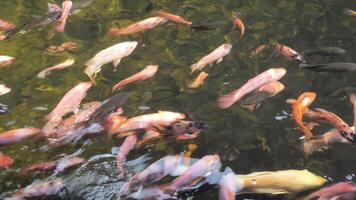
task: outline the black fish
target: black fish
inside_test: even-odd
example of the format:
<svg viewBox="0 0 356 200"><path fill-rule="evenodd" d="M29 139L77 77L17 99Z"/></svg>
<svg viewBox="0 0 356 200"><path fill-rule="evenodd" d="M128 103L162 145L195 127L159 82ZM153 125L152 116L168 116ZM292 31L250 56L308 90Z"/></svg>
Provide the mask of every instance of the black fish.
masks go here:
<svg viewBox="0 0 356 200"><path fill-rule="evenodd" d="M305 56L310 56L316 54L324 56L335 55L345 54L346 52L347 51L343 49L338 47L320 47L316 48L308 49L301 53Z"/></svg>
<svg viewBox="0 0 356 200"><path fill-rule="evenodd" d="M354 63L340 62L335 62L337 63L318 64L311 65L307 64L301 64L300 63L299 68L304 69L306 69L318 72L343 72L352 71L356 71L356 64Z"/></svg>
<svg viewBox="0 0 356 200"><path fill-rule="evenodd" d="M125 103L128 99L128 93L120 93L113 96L107 100L93 113L88 121L88 123L99 123L106 119L110 114L114 112Z"/></svg>
<svg viewBox="0 0 356 200"><path fill-rule="evenodd" d="M198 24L193 23L190 27L193 29L198 30L213 30L223 27L226 23L226 21L215 21L213 22L209 22Z"/></svg>

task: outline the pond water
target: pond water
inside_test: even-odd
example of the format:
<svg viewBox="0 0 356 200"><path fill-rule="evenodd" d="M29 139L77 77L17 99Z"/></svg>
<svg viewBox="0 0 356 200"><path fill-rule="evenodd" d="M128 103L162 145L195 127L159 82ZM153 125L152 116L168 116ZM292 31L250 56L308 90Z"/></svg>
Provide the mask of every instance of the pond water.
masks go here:
<svg viewBox="0 0 356 200"><path fill-rule="evenodd" d="M314 56L308 58L309 63L356 62L356 18L342 13L345 8L355 9L355 1L345 0L268 0L204 0L157 1L135 0L95 0L89 5L70 17L64 33L57 34L51 39L46 39L51 26L16 35L0 43L0 54L16 57L15 63L0 70L1 82L13 89L10 93L0 97L0 102L9 106L10 112L0 116L0 131L29 126L40 127L44 125L44 116L50 112L66 92L80 82L90 80L83 72L85 62L99 51L120 42L138 40L139 45L130 57L124 58L115 73L111 64L105 65L96 78L98 84L90 89L83 102L108 99L111 94L111 87L120 80L139 71L149 64L159 64L159 70L152 79L128 86L121 91L129 92L129 102L123 106L126 116L130 117L145 113L167 110L185 113L189 119L202 121L208 124L208 128L192 141L161 141L136 149L129 154L125 168L127 172L124 176L116 171L115 157L109 154L123 142L118 139L109 139L106 135L86 142L59 148L49 148L44 140L31 140L12 146L0 147L1 151L15 159L13 166L8 170L0 170L0 198L35 181L48 180L60 177L64 180L68 192L61 199L115 199L120 186L135 172L141 170L147 165L168 154L183 153L191 142L198 147L192 156L198 158L210 154L219 154L224 167L229 166L235 173L244 174L259 171L270 171L290 169L307 169L332 181L354 180L356 161L356 147L351 145L338 145L326 151L306 156L298 148L301 134L290 117L291 107L285 99L298 97L303 91L315 91L318 96L312 107L320 107L335 112L351 125L353 120L352 106L345 93L340 92L335 97L334 92L354 89L356 82L355 73L318 73L298 69L298 64L281 57L270 59L271 51L267 50L252 59L249 52L273 39L300 52L313 47L336 46L347 50L343 55L326 57ZM283 92L267 100L253 113L237 104L226 110L219 109L215 103L218 97L240 86L250 78L270 68L283 66L289 71L281 81L287 87ZM218 21L224 22L217 30L197 31L183 25L167 23L142 33L112 38L104 36L110 27L121 27L151 16L149 12L152 8L168 11L184 17L197 24ZM18 175L18 171L28 164L56 159L79 151L82 157L94 159L89 165L62 174L38 173L26 177ZM16 24L23 24L46 14L48 0L2 0L0 10L0 17ZM187 89L186 82L192 79L189 66L223 43L232 43L234 47L221 63L206 68L209 74L203 86L196 89ZM37 73L47 67L61 62L71 57L77 60L72 67L54 73L43 79L36 78ZM209 187L179 198L186 199L218 199L218 188ZM78 49L58 54L45 53L47 47L70 41L78 42ZM241 39L239 29L233 27L232 20L238 11L246 27L245 34ZM248 195L240 196L236 199L285 199L285 196L272 197ZM315 133L319 134L331 127L322 125ZM149 110L139 110L140 106L147 106ZM60 4L61 0L50 2Z"/></svg>

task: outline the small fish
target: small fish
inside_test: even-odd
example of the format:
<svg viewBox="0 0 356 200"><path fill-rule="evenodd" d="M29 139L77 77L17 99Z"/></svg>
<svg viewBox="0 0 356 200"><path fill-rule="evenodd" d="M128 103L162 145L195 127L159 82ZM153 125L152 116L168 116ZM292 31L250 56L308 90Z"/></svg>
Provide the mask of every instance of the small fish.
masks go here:
<svg viewBox="0 0 356 200"><path fill-rule="evenodd" d="M12 64L12 63L15 58L10 56L2 55L0 55L0 66L4 66Z"/></svg>
<svg viewBox="0 0 356 200"><path fill-rule="evenodd" d="M262 101L263 101L268 98L272 97L276 95L285 89L285 87L281 82L277 81L272 81L270 82L265 84L258 89L250 96L243 100L243 101L241 104L241 106L246 107L252 111L260 105Z"/></svg>
<svg viewBox="0 0 356 200"><path fill-rule="evenodd" d="M117 160L117 166L120 171L122 171L123 167L123 164L126 157L129 153L135 146L137 142L137 136L135 135L131 135L127 137L123 143L120 147L119 151L117 155L116 162Z"/></svg>
<svg viewBox="0 0 356 200"><path fill-rule="evenodd" d="M353 129L349 127L349 125L344 122L341 118L334 113L320 108L318 108L314 110L315 111L310 110L306 112L306 116L307 116L313 119L321 120L325 121L329 123L335 128L339 130L341 135L352 142L356 142L356 135L353 130Z"/></svg>
<svg viewBox="0 0 356 200"><path fill-rule="evenodd" d="M6 155L1 152L0 153L0 169L9 169L10 167L13 163L14 159L9 156Z"/></svg>
<svg viewBox="0 0 356 200"><path fill-rule="evenodd" d="M54 170L58 164L60 162L57 160L53 161L50 161L38 163L32 164L31 165L26 167L21 170L20 174L23 175L27 175L31 172L34 171L41 171Z"/></svg>
<svg viewBox="0 0 356 200"><path fill-rule="evenodd" d="M354 93L350 95L350 100L353 105L353 112L354 116L353 127L356 128L356 93Z"/></svg>
<svg viewBox="0 0 356 200"><path fill-rule="evenodd" d="M41 129L30 127L26 128L23 128L10 130L2 133L0 133L0 146L14 144L31 137L37 136L41 133Z"/></svg>
<svg viewBox="0 0 356 200"><path fill-rule="evenodd" d="M206 22L205 22L198 24L193 23L191 26L192 29L199 30L214 30L222 27L225 26L226 22L227 21L218 20L220 21Z"/></svg>
<svg viewBox="0 0 356 200"><path fill-rule="evenodd" d="M327 180L320 176L316 175L312 173L307 170L285 170L281 171L276 171L256 172L246 175L237 175L236 179L238 187L242 187L242 190L237 193L256 193L273 194L277 194L296 193L311 189L316 188L321 186L327 182Z"/></svg>
<svg viewBox="0 0 356 200"><path fill-rule="evenodd" d="M219 200L235 200L236 192L240 190L242 188L238 188L237 185L236 180L236 176L234 172L228 167L225 170L223 175L220 181L219 182Z"/></svg>
<svg viewBox="0 0 356 200"><path fill-rule="evenodd" d="M188 21L181 17L177 15L172 14L167 12L159 11L152 11L151 14L158 17L162 17L168 20L178 23L190 26L193 23L189 21Z"/></svg>
<svg viewBox="0 0 356 200"><path fill-rule="evenodd" d="M3 84L0 84L0 96L4 95L10 92L11 90L12 89Z"/></svg>
<svg viewBox="0 0 356 200"><path fill-rule="evenodd" d="M134 83L139 81L143 81L148 79L154 76L158 69L158 65L150 65L148 66L139 72L125 79L114 85L112 89L112 93L123 88L129 84Z"/></svg>
<svg viewBox="0 0 356 200"><path fill-rule="evenodd" d="M47 136L49 136L49 135L59 123L62 119L63 116L76 110L77 110L81 102L86 96L88 90L92 87L92 83L90 82L83 82L78 84L67 92L60 101L54 109L45 118L47 121L46 125L42 128L43 133Z"/></svg>
<svg viewBox="0 0 356 200"><path fill-rule="evenodd" d="M249 93L272 81L276 81L280 80L286 73L288 71L284 68L272 68L267 70L253 78L248 80L243 86L225 95L220 96L217 101L217 104L219 108L223 109L227 109L244 96Z"/></svg>
<svg viewBox="0 0 356 200"><path fill-rule="evenodd" d="M305 69L314 71L319 72L334 72L336 73L341 72L356 71L356 63L340 62L335 62L337 63L318 64L311 65L307 64L300 64L299 67L301 69Z"/></svg>
<svg viewBox="0 0 356 200"><path fill-rule="evenodd" d="M134 50L139 42L133 41L130 42L124 42L116 44L103 50L98 53L91 59L86 63L86 67L84 71L84 73L88 75L88 76L94 84L95 83L94 79L97 73L101 71L101 66L105 64L107 64L111 62L113 63L115 69L116 69L120 62L122 58L129 56Z"/></svg>
<svg viewBox="0 0 356 200"><path fill-rule="evenodd" d="M181 120L185 118L185 114L167 111L158 111L157 113L153 113L141 115L131 118L130 118L125 121L121 123L115 131L116 132L112 132L109 134L112 134L131 131L139 129L146 129L159 126L168 126L173 123L179 120Z"/></svg>
<svg viewBox="0 0 356 200"><path fill-rule="evenodd" d="M165 190L174 193L193 183L195 181L200 178L206 177L206 176L211 174L212 173L217 172L220 170L221 164L220 159L218 155L208 155L203 157L195 163L186 171L181 175L175 179L169 184Z"/></svg>
<svg viewBox="0 0 356 200"><path fill-rule="evenodd" d="M195 78L195 79L188 84L188 87L191 88L195 88L199 87L199 86L204 84L204 81L209 74L203 71Z"/></svg>
<svg viewBox="0 0 356 200"><path fill-rule="evenodd" d="M0 30L5 31L7 31L12 30L16 28L16 25L8 21L1 19L0 20Z"/></svg>
<svg viewBox="0 0 356 200"><path fill-rule="evenodd" d="M282 55L288 60L295 60L301 63L306 63L306 61L304 57L301 54L289 47L281 44L274 40L272 40L271 43L275 48L276 52Z"/></svg>
<svg viewBox="0 0 356 200"><path fill-rule="evenodd" d="M68 59L63 62L54 66L47 68L41 71L37 76L39 78L44 78L48 75L53 71L61 70L66 68L74 64L75 60L73 59Z"/></svg>
<svg viewBox="0 0 356 200"><path fill-rule="evenodd" d="M233 22L234 24L235 25L240 28L240 33L241 31L240 36L241 39L242 37L243 36L245 31L245 27L241 19L240 18L239 14L240 15L239 13L238 13Z"/></svg>
<svg viewBox="0 0 356 200"><path fill-rule="evenodd" d="M349 200L354 200L354 198L352 199L338 198L334 198L336 197L343 194L350 193L355 193L356 195L356 184L352 182L340 182L323 188L309 195L305 198L303 200Z"/></svg>
<svg viewBox="0 0 356 200"><path fill-rule="evenodd" d="M346 15L355 16L356 16L356 11L355 11L347 8L343 10Z"/></svg>
<svg viewBox="0 0 356 200"><path fill-rule="evenodd" d="M54 28L55 31L60 32L64 32L67 19L68 19L71 9L73 5L73 2L70 0L64 0L62 3L62 13L59 19L58 20L59 24Z"/></svg>
<svg viewBox="0 0 356 200"><path fill-rule="evenodd" d="M217 48L207 55L202 58L196 63L192 65L191 66L191 73L193 73L198 70L202 70L206 65L211 64L216 61L218 63L220 63L223 59L223 57L229 54L233 46L232 44L223 44Z"/></svg>
<svg viewBox="0 0 356 200"><path fill-rule="evenodd" d="M316 48L308 49L303 52L302 51L302 55L307 56L315 55L316 54L324 56L335 55L345 54L346 52L347 51L343 49L338 47L320 47Z"/></svg>
<svg viewBox="0 0 356 200"><path fill-rule="evenodd" d="M119 28L110 28L108 35L113 37L115 36L126 35L135 33L143 31L149 29L151 29L166 22L167 20L166 18L160 17L151 17L144 20L134 23L123 28L117 29Z"/></svg>
<svg viewBox="0 0 356 200"><path fill-rule="evenodd" d="M8 198L3 199L5 200L17 200L36 199L58 195L60 191L64 190L64 184L63 184L61 179L57 178L57 179L50 181L38 183L34 183L12 194L12 197Z"/></svg>
<svg viewBox="0 0 356 200"><path fill-rule="evenodd" d="M64 172L64 171L72 168L81 165L86 162L86 159L80 157L70 156L59 160L59 161L55 169L56 172Z"/></svg>
<svg viewBox="0 0 356 200"><path fill-rule="evenodd" d="M258 56L256 55L259 55L264 49L268 48L268 46L263 44L259 46L255 49L253 50L252 50L250 54L250 58L254 58Z"/></svg>
<svg viewBox="0 0 356 200"><path fill-rule="evenodd" d="M295 122L300 129L304 134L307 140L313 137L313 135L310 130L305 127L302 121L303 115L308 111L308 107L312 104L316 97L316 93L312 92L304 92L304 93L300 95L296 101L291 102L292 104L293 112L292 110L292 115Z"/></svg>

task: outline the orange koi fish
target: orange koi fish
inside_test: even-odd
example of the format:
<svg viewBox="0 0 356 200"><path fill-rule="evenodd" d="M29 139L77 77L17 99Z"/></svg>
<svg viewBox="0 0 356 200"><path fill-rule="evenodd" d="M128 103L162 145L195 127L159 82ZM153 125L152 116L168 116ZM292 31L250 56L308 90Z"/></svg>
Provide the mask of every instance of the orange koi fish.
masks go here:
<svg viewBox="0 0 356 200"><path fill-rule="evenodd" d="M193 23L189 21L188 21L181 17L177 15L172 14L167 12L159 11L152 11L151 14L158 17L162 17L166 19L177 23L184 24L189 26Z"/></svg>

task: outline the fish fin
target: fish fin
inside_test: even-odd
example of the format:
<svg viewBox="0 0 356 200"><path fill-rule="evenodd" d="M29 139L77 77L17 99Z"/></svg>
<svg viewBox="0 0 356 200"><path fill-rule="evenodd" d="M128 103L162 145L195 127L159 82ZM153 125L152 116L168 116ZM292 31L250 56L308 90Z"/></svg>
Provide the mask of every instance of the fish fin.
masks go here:
<svg viewBox="0 0 356 200"><path fill-rule="evenodd" d="M217 60L216 64L217 64L223 61L223 58L221 58Z"/></svg>
<svg viewBox="0 0 356 200"><path fill-rule="evenodd" d="M121 57L120 59L114 60L113 63L114 67L114 71L118 70L117 69L117 67L121 61Z"/></svg>
<svg viewBox="0 0 356 200"><path fill-rule="evenodd" d="M198 63L196 63L190 66L191 70L191 74L192 74L196 71L200 69L200 65L199 67Z"/></svg>
<svg viewBox="0 0 356 200"><path fill-rule="evenodd" d="M294 104L296 101L296 99L290 99L292 98L286 100L287 105L288 104Z"/></svg>
<svg viewBox="0 0 356 200"><path fill-rule="evenodd" d="M330 112L326 110L321 108L316 108L313 110L315 110L321 113L327 113Z"/></svg>
<svg viewBox="0 0 356 200"><path fill-rule="evenodd" d="M218 98L217 103L218 107L222 109L226 109L233 105L236 102L235 97L233 94L225 94L227 95L223 95Z"/></svg>

